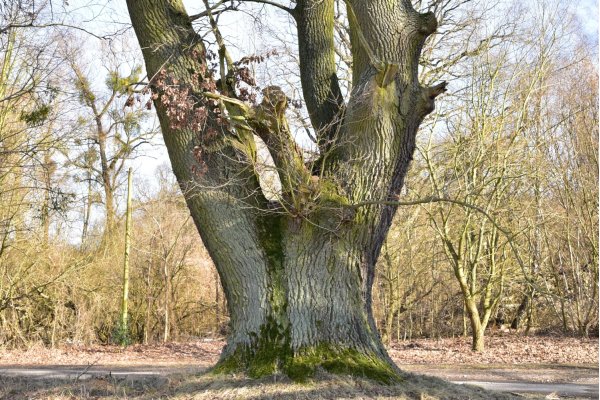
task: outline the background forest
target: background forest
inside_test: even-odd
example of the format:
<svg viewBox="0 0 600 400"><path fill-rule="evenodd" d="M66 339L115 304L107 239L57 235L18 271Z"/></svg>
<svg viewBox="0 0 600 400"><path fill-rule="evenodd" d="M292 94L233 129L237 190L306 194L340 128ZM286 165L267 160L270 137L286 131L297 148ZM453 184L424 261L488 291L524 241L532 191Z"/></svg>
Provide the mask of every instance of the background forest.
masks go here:
<svg viewBox="0 0 600 400"><path fill-rule="evenodd" d="M374 294L375 317L384 341L462 335L482 336L489 329L587 336L598 335L598 68L597 5L565 1L533 0L528 2L460 0L416 0L417 8L434 10L441 25L429 40L420 65L423 83L447 80L450 90L437 101L437 110L427 118L418 136L417 151L401 198L403 218L396 219L379 261ZM125 238L125 202L128 167L134 167L132 250L130 255L129 340L146 343L224 334L227 330L227 312L216 273L198 235L169 167L148 92L140 55L119 2L98 3L9 0L0 3L0 346L19 347L40 343L51 346L67 343L106 343L118 340ZM255 38L229 51L256 77L257 85L279 84L297 107L287 111L308 160L315 148L297 85L297 47L288 36L274 33L267 21L289 27L288 17L264 6L222 2L209 2L224 33L236 30L231 15L239 8ZM344 89L350 91L351 73L346 25L336 25L339 69L345 71ZM278 192L271 162L265 158L262 184ZM199 26L211 42L212 28ZM337 11L346 12L341 0Z"/></svg>

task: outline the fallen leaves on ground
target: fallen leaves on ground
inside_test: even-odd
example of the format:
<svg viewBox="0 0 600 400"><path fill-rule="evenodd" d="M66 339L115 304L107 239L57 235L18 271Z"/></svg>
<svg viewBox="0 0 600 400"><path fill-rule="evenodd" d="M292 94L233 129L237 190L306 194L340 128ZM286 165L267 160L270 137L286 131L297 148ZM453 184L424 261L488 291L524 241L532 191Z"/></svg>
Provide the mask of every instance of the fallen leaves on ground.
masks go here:
<svg viewBox="0 0 600 400"><path fill-rule="evenodd" d="M469 338L418 339L392 343L389 350L391 356L397 364L598 364L598 339L588 339L565 337L535 336L523 336L516 333L486 337L486 350L481 353L472 352ZM91 364L114 365L175 365L192 364L209 367L217 361L222 348L225 343L222 339L200 339L181 343L165 343L146 345L133 345L125 348L111 345L65 345L58 348L50 349L38 344L26 350L0 350L0 365L87 365Z"/></svg>
<svg viewBox="0 0 600 400"><path fill-rule="evenodd" d="M389 349L390 355L397 364L598 364L598 338L590 339L567 337L533 336L525 336L514 334L501 335L486 337L486 350L480 353L471 350L471 339L462 337L458 338L425 339L397 342L392 344Z"/></svg>
<svg viewBox="0 0 600 400"><path fill-rule="evenodd" d="M136 365L145 364L162 365L195 364L203 366L210 366L217 361L222 348L225 343L222 339L201 339L183 343L175 342L144 345L138 344L125 347L110 345L66 345L56 348L46 348L41 345L35 345L26 350L0 350L0 365L70 365L74 364L83 365L95 364L106 365Z"/></svg>

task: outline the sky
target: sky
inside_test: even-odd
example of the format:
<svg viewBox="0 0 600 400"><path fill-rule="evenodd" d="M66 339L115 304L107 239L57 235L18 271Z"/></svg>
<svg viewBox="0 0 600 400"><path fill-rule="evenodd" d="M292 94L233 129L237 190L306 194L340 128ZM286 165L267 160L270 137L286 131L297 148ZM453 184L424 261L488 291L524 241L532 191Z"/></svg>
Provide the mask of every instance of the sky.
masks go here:
<svg viewBox="0 0 600 400"><path fill-rule="evenodd" d="M599 10L598 1L592 0L580 0L571 2L576 8L576 14L582 27L582 29L590 38L594 38L598 41L598 30Z"/></svg>
<svg viewBox="0 0 600 400"><path fill-rule="evenodd" d="M220 21L220 27L224 35L232 44L229 49L234 59L239 59L242 55L253 54L260 54L269 46L260 42L259 33L262 22L281 32L284 38L289 34L291 27L287 19L281 17L280 13L273 11L272 7L261 6L256 19L244 13L227 13ZM117 30L124 30L131 36L132 49L136 48L135 40L132 29L128 29L129 23L125 0L70 0L64 10L66 18L73 24L81 27L97 35L109 34ZM599 18L598 1L594 0L560 0L562 4L572 9L581 32L586 36L588 43L598 45L598 22ZM131 161L137 186L146 189L153 186L156 168L164 164L168 164L166 149L160 144L156 146L146 148L144 156ZM184 0L190 14L201 12L204 8L201 0ZM101 41L89 35L80 34L86 41L89 50L97 53L101 45ZM104 75L100 72L96 75L96 85L103 85ZM263 75L257 78L264 81L270 78L263 70ZM132 53L138 53L137 61L143 63L139 54L135 49ZM99 72L104 70L99 64L95 69ZM92 62L100 63L97 58L91 57ZM537 0L525 0L531 3ZM291 50L295 50L293 44Z"/></svg>

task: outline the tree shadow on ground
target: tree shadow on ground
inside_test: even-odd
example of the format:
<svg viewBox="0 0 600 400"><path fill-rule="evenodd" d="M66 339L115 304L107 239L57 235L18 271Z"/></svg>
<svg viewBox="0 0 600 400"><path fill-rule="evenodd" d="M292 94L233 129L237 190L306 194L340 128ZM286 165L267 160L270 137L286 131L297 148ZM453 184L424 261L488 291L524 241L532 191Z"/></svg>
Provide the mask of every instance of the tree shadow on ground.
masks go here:
<svg viewBox="0 0 600 400"><path fill-rule="evenodd" d="M108 399L115 398L124 399L133 398L148 399L159 398L169 383L169 378L164 376L149 376L134 379L107 375L108 376L96 376L89 378L75 379L53 378L17 377L0 376L0 400L45 399L65 400L69 399Z"/></svg>
<svg viewBox="0 0 600 400"><path fill-rule="evenodd" d="M409 373L404 373L402 382L392 386L384 385L368 380L319 372L313 380L304 384L295 383L282 376L275 376L259 379L253 379L240 375L214 375L209 372L200 374L177 374L165 376L125 377L107 376L76 380L54 379L39 379L28 377L0 377L0 400L41 399L128 399L151 400L155 399L186 400L227 400L231 399L258 400L366 399L437 400L496 400L518 399L523 397L506 393L489 392L477 387L453 384L437 378Z"/></svg>
<svg viewBox="0 0 600 400"><path fill-rule="evenodd" d="M489 400L493 399L502 400L522 398L514 394L492 392L473 386L453 384L438 378L408 373L403 373L403 379L401 383L390 386L377 383L370 380L330 374L321 371L314 380L304 384L295 383L282 376L274 376L257 380L248 378L244 376L216 376L206 373L181 383L177 388L174 395L201 400L208 399L234 399L261 400L276 399L281 400L304 399L395 399L418 400L450 399L455 400Z"/></svg>

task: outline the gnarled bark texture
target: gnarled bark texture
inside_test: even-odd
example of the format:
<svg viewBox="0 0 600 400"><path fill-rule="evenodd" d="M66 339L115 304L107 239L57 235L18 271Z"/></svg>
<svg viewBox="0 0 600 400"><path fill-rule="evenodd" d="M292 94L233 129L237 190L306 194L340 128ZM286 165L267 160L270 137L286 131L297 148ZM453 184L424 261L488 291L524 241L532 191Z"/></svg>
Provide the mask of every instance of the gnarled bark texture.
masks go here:
<svg viewBox="0 0 600 400"><path fill-rule="evenodd" d="M292 11L298 30L301 77L308 113L317 132L321 154L318 178L306 167L285 120L286 97L274 86L264 91L263 103L254 107L217 90L206 67L205 50L202 40L193 30L181 0L128 0L129 12L157 95L154 101L173 168L199 232L219 272L231 317L231 334L216 370L241 369L256 377L281 371L298 380L307 379L319 366L335 372L368 376L383 381L394 381L397 372L382 345L371 315L371 288L377 259L396 207L379 204L397 197L413 153L417 129L423 117L433 109L433 99L446 89L444 84L431 88L420 87L417 77L418 59L424 40L437 28L433 15L416 13L408 0L348 1L354 59L354 90L347 101L343 100L336 75L333 42L333 0L299 0ZM263 195L253 166L255 159L254 133L262 138L273 156L282 184L281 200L275 209ZM201 115L200 123L179 124L188 114ZM181 96L194 101L194 107L176 105ZM182 89L174 95L173 86Z"/></svg>

